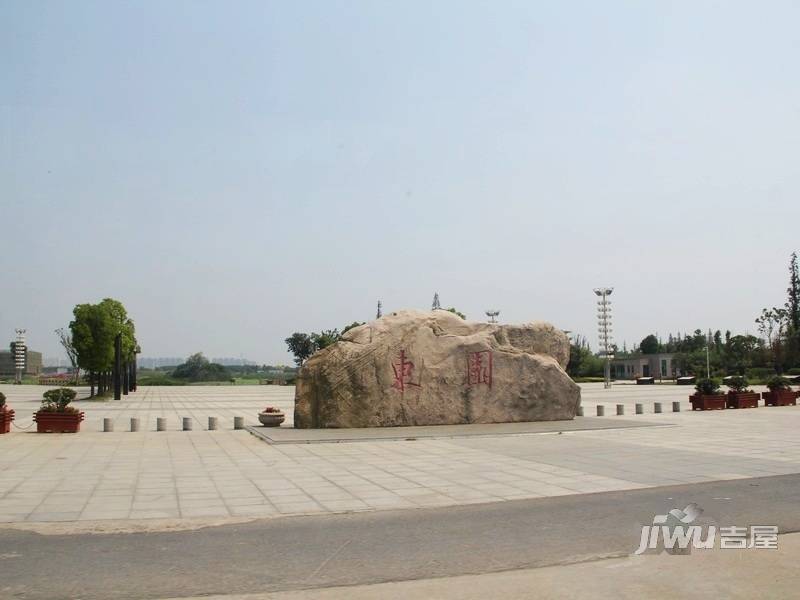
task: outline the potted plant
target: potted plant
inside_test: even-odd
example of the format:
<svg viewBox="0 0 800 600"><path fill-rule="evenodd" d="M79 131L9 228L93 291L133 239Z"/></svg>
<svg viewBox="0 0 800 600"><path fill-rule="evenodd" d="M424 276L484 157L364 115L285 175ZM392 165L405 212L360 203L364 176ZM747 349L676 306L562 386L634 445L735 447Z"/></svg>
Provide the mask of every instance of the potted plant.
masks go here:
<svg viewBox="0 0 800 600"><path fill-rule="evenodd" d="M786 379L780 376L774 376L768 380L766 385L770 391L761 393L766 406L781 406L796 405L797 401L797 396Z"/></svg>
<svg viewBox="0 0 800 600"><path fill-rule="evenodd" d="M258 415L260 423L267 427L278 427L285 421L285 414L278 408L268 406Z"/></svg>
<svg viewBox="0 0 800 600"><path fill-rule="evenodd" d="M52 432L57 433L74 433L80 431L80 424L84 417L84 413L75 408L67 405L76 397L76 392L69 388L58 388L44 392L42 403L38 411L32 416L37 425L37 432L42 433Z"/></svg>
<svg viewBox="0 0 800 600"><path fill-rule="evenodd" d="M705 378L698 381L695 387L696 393L690 396L690 402L692 406L692 410L707 410L724 409L726 406L726 398L724 394L720 392L720 385L711 379Z"/></svg>
<svg viewBox="0 0 800 600"><path fill-rule="evenodd" d="M6 396L0 391L0 434L6 433L10 432L11 423L14 419L15 411L8 408L6 404Z"/></svg>
<svg viewBox="0 0 800 600"><path fill-rule="evenodd" d="M727 408L757 408L760 397L758 393L754 392L748 388L748 383L745 377L741 376L730 377L727 385L729 389L727 396L726 404Z"/></svg>

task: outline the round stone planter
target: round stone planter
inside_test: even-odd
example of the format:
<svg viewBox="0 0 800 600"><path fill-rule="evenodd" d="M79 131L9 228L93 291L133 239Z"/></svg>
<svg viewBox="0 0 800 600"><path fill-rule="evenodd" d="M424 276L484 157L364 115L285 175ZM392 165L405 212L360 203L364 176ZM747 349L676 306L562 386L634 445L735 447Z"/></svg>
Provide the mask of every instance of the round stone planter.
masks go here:
<svg viewBox="0 0 800 600"><path fill-rule="evenodd" d="M268 427L277 427L281 425L285 420L285 416L283 412L273 412L269 413L265 412L261 412L258 416L259 420L263 426Z"/></svg>

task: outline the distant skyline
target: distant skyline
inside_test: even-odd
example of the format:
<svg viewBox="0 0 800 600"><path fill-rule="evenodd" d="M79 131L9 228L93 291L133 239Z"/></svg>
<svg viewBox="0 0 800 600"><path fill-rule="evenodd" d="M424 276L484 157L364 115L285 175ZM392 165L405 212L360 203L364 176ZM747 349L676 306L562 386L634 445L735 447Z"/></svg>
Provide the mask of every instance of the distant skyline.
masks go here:
<svg viewBox="0 0 800 600"><path fill-rule="evenodd" d="M68 326L74 304L114 297L127 305L146 356L245 356L261 364L293 364L282 340L295 331L317 331L373 319L379 298L385 314L401 308L429 309L433 293L474 320L486 320L485 309L498 308L502 323L544 320L584 336L598 349L594 287L614 286L614 338L630 347L647 335L716 329L755 333L760 308L784 304L790 252L800 249L796 225L800 216L800 81L796 76L800 6L791 2L454 2L154 2L8 2L0 3L0 206L3 246L0 286L0 341L11 342L15 327L26 327L29 346L47 356L61 356L54 329Z"/></svg>

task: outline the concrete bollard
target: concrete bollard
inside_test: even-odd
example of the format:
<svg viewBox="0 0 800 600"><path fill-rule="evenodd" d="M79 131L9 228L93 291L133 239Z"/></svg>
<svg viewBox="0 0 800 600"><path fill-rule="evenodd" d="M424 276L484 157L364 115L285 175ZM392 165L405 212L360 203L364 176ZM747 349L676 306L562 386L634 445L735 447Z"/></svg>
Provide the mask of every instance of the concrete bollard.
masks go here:
<svg viewBox="0 0 800 600"><path fill-rule="evenodd" d="M237 417L234 417L234 429L237 430L244 429L244 417L239 416L235 416Z"/></svg>
<svg viewBox="0 0 800 600"><path fill-rule="evenodd" d="M678 401L673 401L672 404L672 408L673 412L680 412L680 402Z"/></svg>
<svg viewBox="0 0 800 600"><path fill-rule="evenodd" d="M110 418L104 418L103 421L103 431L106 432L113 432L114 428L113 427L113 420Z"/></svg>
<svg viewBox="0 0 800 600"><path fill-rule="evenodd" d="M604 416L604 406L602 405L597 405L596 408L596 413L598 417L600 417Z"/></svg>
<svg viewBox="0 0 800 600"><path fill-rule="evenodd" d="M625 413L625 406L622 404L617 404L616 407L616 413L619 417L619 415L624 415Z"/></svg>
<svg viewBox="0 0 800 600"><path fill-rule="evenodd" d="M577 410L577 416L583 417L584 415L584 411L583 406L579 406Z"/></svg>
<svg viewBox="0 0 800 600"><path fill-rule="evenodd" d="M131 418L130 421L130 431L133 432L138 432L140 428L140 422L139 418Z"/></svg>
<svg viewBox="0 0 800 600"><path fill-rule="evenodd" d="M156 431L166 431L167 426L167 422L166 418L160 417L156 419Z"/></svg>
<svg viewBox="0 0 800 600"><path fill-rule="evenodd" d="M217 417L208 417L208 430L210 431L217 430L218 425L217 424Z"/></svg>
<svg viewBox="0 0 800 600"><path fill-rule="evenodd" d="M662 403L658 402L655 402L654 405L654 413L662 413Z"/></svg>
<svg viewBox="0 0 800 600"><path fill-rule="evenodd" d="M635 414L639 415L643 414L643 404L639 403L638 403L636 404L635 405Z"/></svg>
<svg viewBox="0 0 800 600"><path fill-rule="evenodd" d="M182 420L182 430L185 431L191 431L192 429L192 419L188 417L183 417Z"/></svg>

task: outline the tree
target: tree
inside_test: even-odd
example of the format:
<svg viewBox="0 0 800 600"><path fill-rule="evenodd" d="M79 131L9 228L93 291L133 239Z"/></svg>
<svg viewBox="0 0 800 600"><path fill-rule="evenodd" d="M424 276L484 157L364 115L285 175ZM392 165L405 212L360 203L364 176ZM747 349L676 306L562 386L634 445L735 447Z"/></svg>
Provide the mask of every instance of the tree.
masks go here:
<svg viewBox="0 0 800 600"><path fill-rule="evenodd" d="M747 369L753 366L754 358L759 346L759 340L755 336L749 335L737 335L732 337L726 347L726 354L728 370L733 371L741 375L745 375Z"/></svg>
<svg viewBox="0 0 800 600"><path fill-rule="evenodd" d="M289 351L294 355L294 360L298 367L302 365L314 352L316 348L311 336L305 333L295 332L285 340Z"/></svg>
<svg viewBox="0 0 800 600"><path fill-rule="evenodd" d="M354 322L347 326L343 328L341 333L342 335L351 329L366 324L363 322L354 321Z"/></svg>
<svg viewBox="0 0 800 600"><path fill-rule="evenodd" d="M337 342L341 336L337 329L333 329L331 330L323 330L319 333L313 333L310 335L314 348L314 352L321 350Z"/></svg>
<svg viewBox="0 0 800 600"><path fill-rule="evenodd" d="M105 298L99 305L110 314L117 334L121 334L122 358L122 362L128 362L135 357L136 340L134 323L128 316L125 308L121 302L110 298Z"/></svg>
<svg viewBox="0 0 800 600"><path fill-rule="evenodd" d="M74 318L69 325L73 344L77 358L78 366L88 372L91 386L91 395L93 395L98 374L108 371L113 364L114 352L114 341L117 331L117 327L112 316L107 307L99 304L81 304L76 306L73 311Z"/></svg>
<svg viewBox="0 0 800 600"><path fill-rule="evenodd" d="M798 271L798 260L797 253L794 251L791 255L789 268L790 272L790 283L787 289L787 299L786 306L790 326L793 333L800 332L800 274Z"/></svg>
<svg viewBox="0 0 800 600"><path fill-rule="evenodd" d="M656 336L652 334L650 334L643 339L640 344L640 351L644 354L657 354L660 350L660 345Z"/></svg>
<svg viewBox="0 0 800 600"><path fill-rule="evenodd" d="M57 335L61 344L65 351L73 369L74 383L77 384L79 380L80 373L80 369L78 365L78 359L76 350L72 342L72 336L63 328L58 328L55 332Z"/></svg>
<svg viewBox="0 0 800 600"><path fill-rule="evenodd" d="M451 307L445 310L454 314L455 314L460 317L464 320L466 320L466 317L464 313L462 313L453 307Z"/></svg>
<svg viewBox="0 0 800 600"><path fill-rule="evenodd" d="M172 373L173 377L197 382L202 381L224 381L229 379L230 375L227 369L222 365L216 363L212 363L200 352L191 355L183 364L177 366Z"/></svg>

